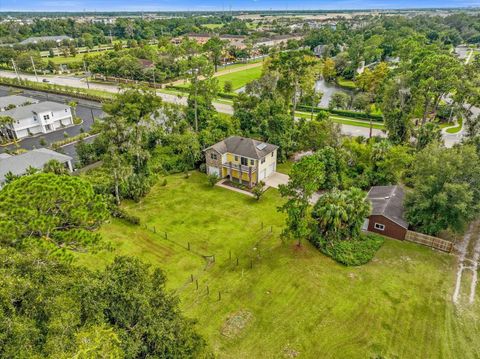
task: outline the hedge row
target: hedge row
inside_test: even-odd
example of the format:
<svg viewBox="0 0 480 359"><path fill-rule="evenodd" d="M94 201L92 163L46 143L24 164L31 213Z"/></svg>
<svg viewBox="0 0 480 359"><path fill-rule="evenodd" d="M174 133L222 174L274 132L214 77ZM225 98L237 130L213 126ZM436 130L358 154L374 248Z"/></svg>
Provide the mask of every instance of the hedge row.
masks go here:
<svg viewBox="0 0 480 359"><path fill-rule="evenodd" d="M379 122L383 122L383 118L381 115L369 114L363 112L359 112L348 110L332 109L317 107L313 107L313 112L317 113L321 111L325 111L337 115L356 119L369 120ZM217 95L218 97L233 100L239 96L235 93L222 93L222 92ZM300 111L311 112L313 106L303 105L298 105L296 109ZM186 88L180 86L170 85L165 88L185 92L186 92Z"/></svg>
<svg viewBox="0 0 480 359"><path fill-rule="evenodd" d="M359 119L370 120L370 119L374 121L383 122L383 118L381 115L369 114L363 112L359 112L348 110L332 109L316 107L313 107L314 112L326 111L332 114L336 114L336 115ZM296 109L307 112L311 112L312 106L304 105L298 105Z"/></svg>

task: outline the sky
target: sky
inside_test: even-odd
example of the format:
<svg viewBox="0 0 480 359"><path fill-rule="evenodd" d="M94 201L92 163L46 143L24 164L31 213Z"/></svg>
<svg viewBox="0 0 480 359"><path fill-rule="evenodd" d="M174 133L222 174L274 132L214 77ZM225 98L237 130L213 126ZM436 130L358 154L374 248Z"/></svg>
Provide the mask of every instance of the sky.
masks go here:
<svg viewBox="0 0 480 359"><path fill-rule="evenodd" d="M480 0L357 0L229 0L137 0L133 1L129 0L0 0L0 11L172 11L179 10L184 11L189 10L194 11L231 10L308 10L312 9L317 10L375 9L424 8L453 7L480 7Z"/></svg>

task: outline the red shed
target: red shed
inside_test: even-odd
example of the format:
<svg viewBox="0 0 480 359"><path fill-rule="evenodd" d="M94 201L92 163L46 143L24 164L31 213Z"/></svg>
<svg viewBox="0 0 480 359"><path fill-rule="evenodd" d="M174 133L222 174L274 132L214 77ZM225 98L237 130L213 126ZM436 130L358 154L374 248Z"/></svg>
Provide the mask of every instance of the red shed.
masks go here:
<svg viewBox="0 0 480 359"><path fill-rule="evenodd" d="M404 198L404 192L402 187L397 185L393 186L373 186L368 193L368 197L372 204L372 212L368 219L368 224L366 227L369 231L384 235L395 239L404 240L408 229L408 224L404 217L404 208L403 204Z"/></svg>

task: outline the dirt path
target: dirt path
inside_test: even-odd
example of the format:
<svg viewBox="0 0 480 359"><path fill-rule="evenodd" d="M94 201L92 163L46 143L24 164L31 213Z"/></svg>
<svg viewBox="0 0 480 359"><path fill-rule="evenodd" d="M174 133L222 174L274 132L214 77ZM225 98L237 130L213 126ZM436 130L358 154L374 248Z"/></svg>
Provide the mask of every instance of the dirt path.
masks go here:
<svg viewBox="0 0 480 359"><path fill-rule="evenodd" d="M470 225L461 242L457 244L456 249L459 255L458 258L458 267L456 277L455 289L452 298L453 302L458 305L463 304L467 304L467 297L468 299L468 304L473 304L475 300L476 291L478 280L478 272L480 256L480 221L475 221Z"/></svg>
<svg viewBox="0 0 480 359"><path fill-rule="evenodd" d="M234 73L246 70L252 68L259 67L263 65L263 62L256 62L254 63L246 64L243 66L236 67L229 69L228 67L225 69L216 72L213 76L214 77L218 77L227 74ZM172 86L184 84L187 80L185 79L181 79L168 83L164 85Z"/></svg>

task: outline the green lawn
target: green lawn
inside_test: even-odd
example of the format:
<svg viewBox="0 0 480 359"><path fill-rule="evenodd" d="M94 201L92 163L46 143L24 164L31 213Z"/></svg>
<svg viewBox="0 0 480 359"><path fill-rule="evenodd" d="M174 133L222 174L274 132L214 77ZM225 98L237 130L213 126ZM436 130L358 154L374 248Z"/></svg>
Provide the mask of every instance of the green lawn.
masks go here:
<svg viewBox="0 0 480 359"><path fill-rule="evenodd" d="M337 84L342 87L350 89L356 89L356 85L354 81L353 80L349 80L345 79L342 77L338 77L337 80Z"/></svg>
<svg viewBox="0 0 480 359"><path fill-rule="evenodd" d="M204 27L208 29L216 29L220 28L224 26L224 24L203 24L202 27Z"/></svg>
<svg viewBox="0 0 480 359"><path fill-rule="evenodd" d="M299 249L292 243L283 243L280 237L284 217L276 209L283 202L276 190L270 188L260 201L225 189L208 187L205 175L195 172L186 180L183 175L168 176L166 187L155 186L147 197L138 203L125 203L125 209L141 218L141 226L135 227L115 220L101 228L102 235L113 243L114 252L91 254L78 254L81 263L98 268L112 260L114 254L131 254L164 268L169 278L169 288L177 290L184 313L198 321L198 329L204 335L218 358L457 358L480 357L480 339L478 335L479 305L457 311L451 306L451 299L456 264L453 256L436 252L415 244L388 240L371 263L361 267L347 268L332 261L306 243ZM215 255L216 262L204 270L205 261L198 254ZM199 290L189 279L192 273L199 282ZM192 252L183 248L190 241ZM164 240L164 230L172 242ZM157 233L144 229L156 227Z"/></svg>
<svg viewBox="0 0 480 359"><path fill-rule="evenodd" d="M366 120L361 120L343 116L335 115L331 115L330 118L335 123L343 124L360 127L370 128L370 122ZM310 113L296 111L296 117L300 117L308 119L312 118ZM384 129L384 125L385 124L373 121L372 124L372 128L377 129ZM315 119L315 113L314 116Z"/></svg>
<svg viewBox="0 0 480 359"><path fill-rule="evenodd" d="M460 117L456 126L446 129L446 132L452 134L458 133L462 128L463 126L463 118Z"/></svg>
<svg viewBox="0 0 480 359"><path fill-rule="evenodd" d="M262 71L262 66L259 66L235 72L222 75L217 77L219 83L219 87L222 91L225 81L231 81L233 86L233 90L236 90L244 86L248 83L256 79L260 78Z"/></svg>
<svg viewBox="0 0 480 359"><path fill-rule="evenodd" d="M75 56L70 56L66 57L62 56L59 56L44 58L45 61L51 60L56 64L60 65L61 64L69 64L78 62L79 63L83 61L85 55L94 56L99 56L110 50L106 50L104 51L93 51L89 53L80 53Z"/></svg>

